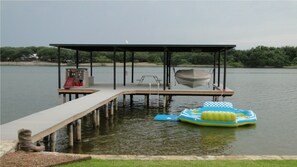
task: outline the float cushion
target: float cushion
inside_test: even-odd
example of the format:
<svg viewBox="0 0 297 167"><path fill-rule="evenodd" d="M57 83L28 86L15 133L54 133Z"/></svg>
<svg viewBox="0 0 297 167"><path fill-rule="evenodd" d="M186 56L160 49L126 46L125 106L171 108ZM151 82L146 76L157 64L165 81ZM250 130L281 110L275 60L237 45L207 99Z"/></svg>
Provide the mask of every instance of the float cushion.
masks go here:
<svg viewBox="0 0 297 167"><path fill-rule="evenodd" d="M202 120L217 121L221 121L232 122L236 121L236 114L231 112L216 112L212 111L214 112L202 112L201 117Z"/></svg>
<svg viewBox="0 0 297 167"><path fill-rule="evenodd" d="M233 108L233 107L232 103L228 102L216 102L208 101L209 102L205 102L203 105L203 107L208 107L211 108L209 107L216 108Z"/></svg>

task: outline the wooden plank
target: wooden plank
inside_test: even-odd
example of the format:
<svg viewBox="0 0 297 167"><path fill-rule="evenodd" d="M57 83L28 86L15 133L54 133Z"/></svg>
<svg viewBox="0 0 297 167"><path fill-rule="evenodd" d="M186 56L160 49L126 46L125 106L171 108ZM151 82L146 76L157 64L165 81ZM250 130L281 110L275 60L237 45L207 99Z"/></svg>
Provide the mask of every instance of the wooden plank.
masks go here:
<svg viewBox="0 0 297 167"><path fill-rule="evenodd" d="M88 94L97 92L99 90L91 89L58 89L58 93L61 94Z"/></svg>

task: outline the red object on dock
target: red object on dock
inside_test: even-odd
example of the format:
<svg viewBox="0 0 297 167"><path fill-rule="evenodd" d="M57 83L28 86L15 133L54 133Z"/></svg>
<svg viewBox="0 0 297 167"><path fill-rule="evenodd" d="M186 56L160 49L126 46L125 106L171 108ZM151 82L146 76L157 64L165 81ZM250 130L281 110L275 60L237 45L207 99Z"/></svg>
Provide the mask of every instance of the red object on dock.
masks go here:
<svg viewBox="0 0 297 167"><path fill-rule="evenodd" d="M64 85L65 90L66 89L70 89L74 84L74 78L72 77L68 77Z"/></svg>

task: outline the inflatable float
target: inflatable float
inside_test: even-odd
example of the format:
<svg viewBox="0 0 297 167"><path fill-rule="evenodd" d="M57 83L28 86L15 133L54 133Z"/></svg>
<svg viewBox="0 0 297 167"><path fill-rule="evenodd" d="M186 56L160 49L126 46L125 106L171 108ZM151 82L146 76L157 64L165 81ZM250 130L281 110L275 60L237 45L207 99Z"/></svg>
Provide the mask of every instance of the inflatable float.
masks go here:
<svg viewBox="0 0 297 167"><path fill-rule="evenodd" d="M251 125L256 124L257 119L256 115L253 111L249 110L242 110L234 108L233 107L232 103L228 102L205 102L201 108L191 109L186 109L182 111L178 118L180 121L198 125L205 126L213 126L232 127L236 127L244 125Z"/></svg>

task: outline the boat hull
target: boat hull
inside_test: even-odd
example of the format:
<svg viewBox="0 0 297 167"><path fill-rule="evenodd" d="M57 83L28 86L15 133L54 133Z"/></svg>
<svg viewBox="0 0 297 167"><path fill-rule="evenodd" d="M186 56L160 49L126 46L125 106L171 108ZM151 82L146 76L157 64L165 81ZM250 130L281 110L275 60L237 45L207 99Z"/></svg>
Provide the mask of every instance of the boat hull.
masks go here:
<svg viewBox="0 0 297 167"><path fill-rule="evenodd" d="M178 70L175 74L176 81L180 84L193 88L198 86L202 86L207 84L208 83L209 83L211 77L210 73L208 73L202 70L196 69L186 69L182 70Z"/></svg>

